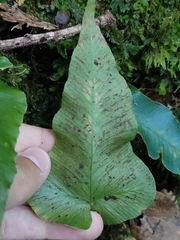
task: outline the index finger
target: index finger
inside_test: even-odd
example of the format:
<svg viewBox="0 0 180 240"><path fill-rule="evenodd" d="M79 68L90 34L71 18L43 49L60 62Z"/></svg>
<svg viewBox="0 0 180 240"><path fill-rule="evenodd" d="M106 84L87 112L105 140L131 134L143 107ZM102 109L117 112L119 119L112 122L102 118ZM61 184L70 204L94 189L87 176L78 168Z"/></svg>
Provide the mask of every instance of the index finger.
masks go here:
<svg viewBox="0 0 180 240"><path fill-rule="evenodd" d="M15 151L18 153L23 151L28 148L33 147L38 147L42 149L47 152L49 152L52 148L54 144L55 140L55 136L52 130L50 129L46 129L38 127L25 124L22 124L20 128L20 132L16 142Z"/></svg>

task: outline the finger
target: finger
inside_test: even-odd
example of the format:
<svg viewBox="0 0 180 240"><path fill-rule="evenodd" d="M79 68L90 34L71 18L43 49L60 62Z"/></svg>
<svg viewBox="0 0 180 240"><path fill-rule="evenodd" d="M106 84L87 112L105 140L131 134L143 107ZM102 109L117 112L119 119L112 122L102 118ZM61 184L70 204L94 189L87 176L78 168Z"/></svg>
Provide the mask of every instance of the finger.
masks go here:
<svg viewBox="0 0 180 240"><path fill-rule="evenodd" d="M94 212L91 212L92 220L92 222L90 228L86 230L81 230L77 229L62 225L58 226L60 225L49 223L47 224L46 233L47 240L48 239L57 239L70 240L68 239L75 240L93 240L97 238L102 233L103 227L103 221L101 217L98 213Z"/></svg>
<svg viewBox="0 0 180 240"><path fill-rule="evenodd" d="M19 134L15 148L15 151L18 152L24 151L26 149L30 147L38 147L42 149L47 152L49 152L54 144L55 140L55 137L53 131L49 129L46 129L29 125L25 124L22 124L20 128L20 134Z"/></svg>
<svg viewBox="0 0 180 240"><path fill-rule="evenodd" d="M50 223L44 221L38 218L32 211L29 207L25 206L21 206L7 211L4 216L2 226L2 233L3 239L17 239L44 239L73 240L93 240L97 238L101 233L103 229L103 223L102 219L98 213L92 212L92 224L88 230L80 230L72 228L67 226Z"/></svg>
<svg viewBox="0 0 180 240"><path fill-rule="evenodd" d="M6 209L9 209L22 204L26 202L40 187L47 177L50 171L50 167L51 165L49 157L47 153L41 149L37 148L30 148L19 154L21 155L16 159L17 173L14 179L13 183L8 193L8 199L6 207Z"/></svg>

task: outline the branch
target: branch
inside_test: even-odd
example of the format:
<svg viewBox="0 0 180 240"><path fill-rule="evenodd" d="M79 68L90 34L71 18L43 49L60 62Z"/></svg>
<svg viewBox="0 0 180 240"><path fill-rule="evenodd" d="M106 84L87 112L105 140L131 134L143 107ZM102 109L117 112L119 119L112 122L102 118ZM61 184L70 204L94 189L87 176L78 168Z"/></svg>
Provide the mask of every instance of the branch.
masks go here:
<svg viewBox="0 0 180 240"><path fill-rule="evenodd" d="M78 25L61 30L55 31L39 34L26 34L22 37L12 39L4 40L0 40L0 50L3 51L9 50L13 49L27 46L37 44L41 44L46 43L51 41L55 41L55 42L63 39L67 39L79 34L82 25L78 23ZM116 20L109 10L103 15L102 15L95 19L96 24L100 26L100 27L111 26L115 24Z"/></svg>

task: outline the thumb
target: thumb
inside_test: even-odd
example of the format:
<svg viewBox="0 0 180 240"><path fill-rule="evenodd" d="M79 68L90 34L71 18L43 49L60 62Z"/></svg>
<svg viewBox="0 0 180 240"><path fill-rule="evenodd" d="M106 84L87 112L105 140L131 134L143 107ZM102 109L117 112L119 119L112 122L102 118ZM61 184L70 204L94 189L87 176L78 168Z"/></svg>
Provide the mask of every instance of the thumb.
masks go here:
<svg viewBox="0 0 180 240"><path fill-rule="evenodd" d="M27 149L23 152L19 153L17 158L16 161L17 173L11 186L8 193L8 200L6 206L6 210L20 205L26 202L41 186L47 177L50 171L50 168L51 164L50 159L47 153L41 149L36 147L32 147L32 148Z"/></svg>

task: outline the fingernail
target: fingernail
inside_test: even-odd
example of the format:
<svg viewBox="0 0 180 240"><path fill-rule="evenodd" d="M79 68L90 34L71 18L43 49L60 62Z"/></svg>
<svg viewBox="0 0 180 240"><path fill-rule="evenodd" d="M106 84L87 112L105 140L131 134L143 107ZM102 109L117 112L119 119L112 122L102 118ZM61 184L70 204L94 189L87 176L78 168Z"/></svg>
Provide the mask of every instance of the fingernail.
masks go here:
<svg viewBox="0 0 180 240"><path fill-rule="evenodd" d="M24 151L25 152L21 152L17 155L20 156L25 157L32 161L41 171L42 172L46 171L50 166L50 159L47 153L41 149L36 147L31 147L33 148L29 148Z"/></svg>

